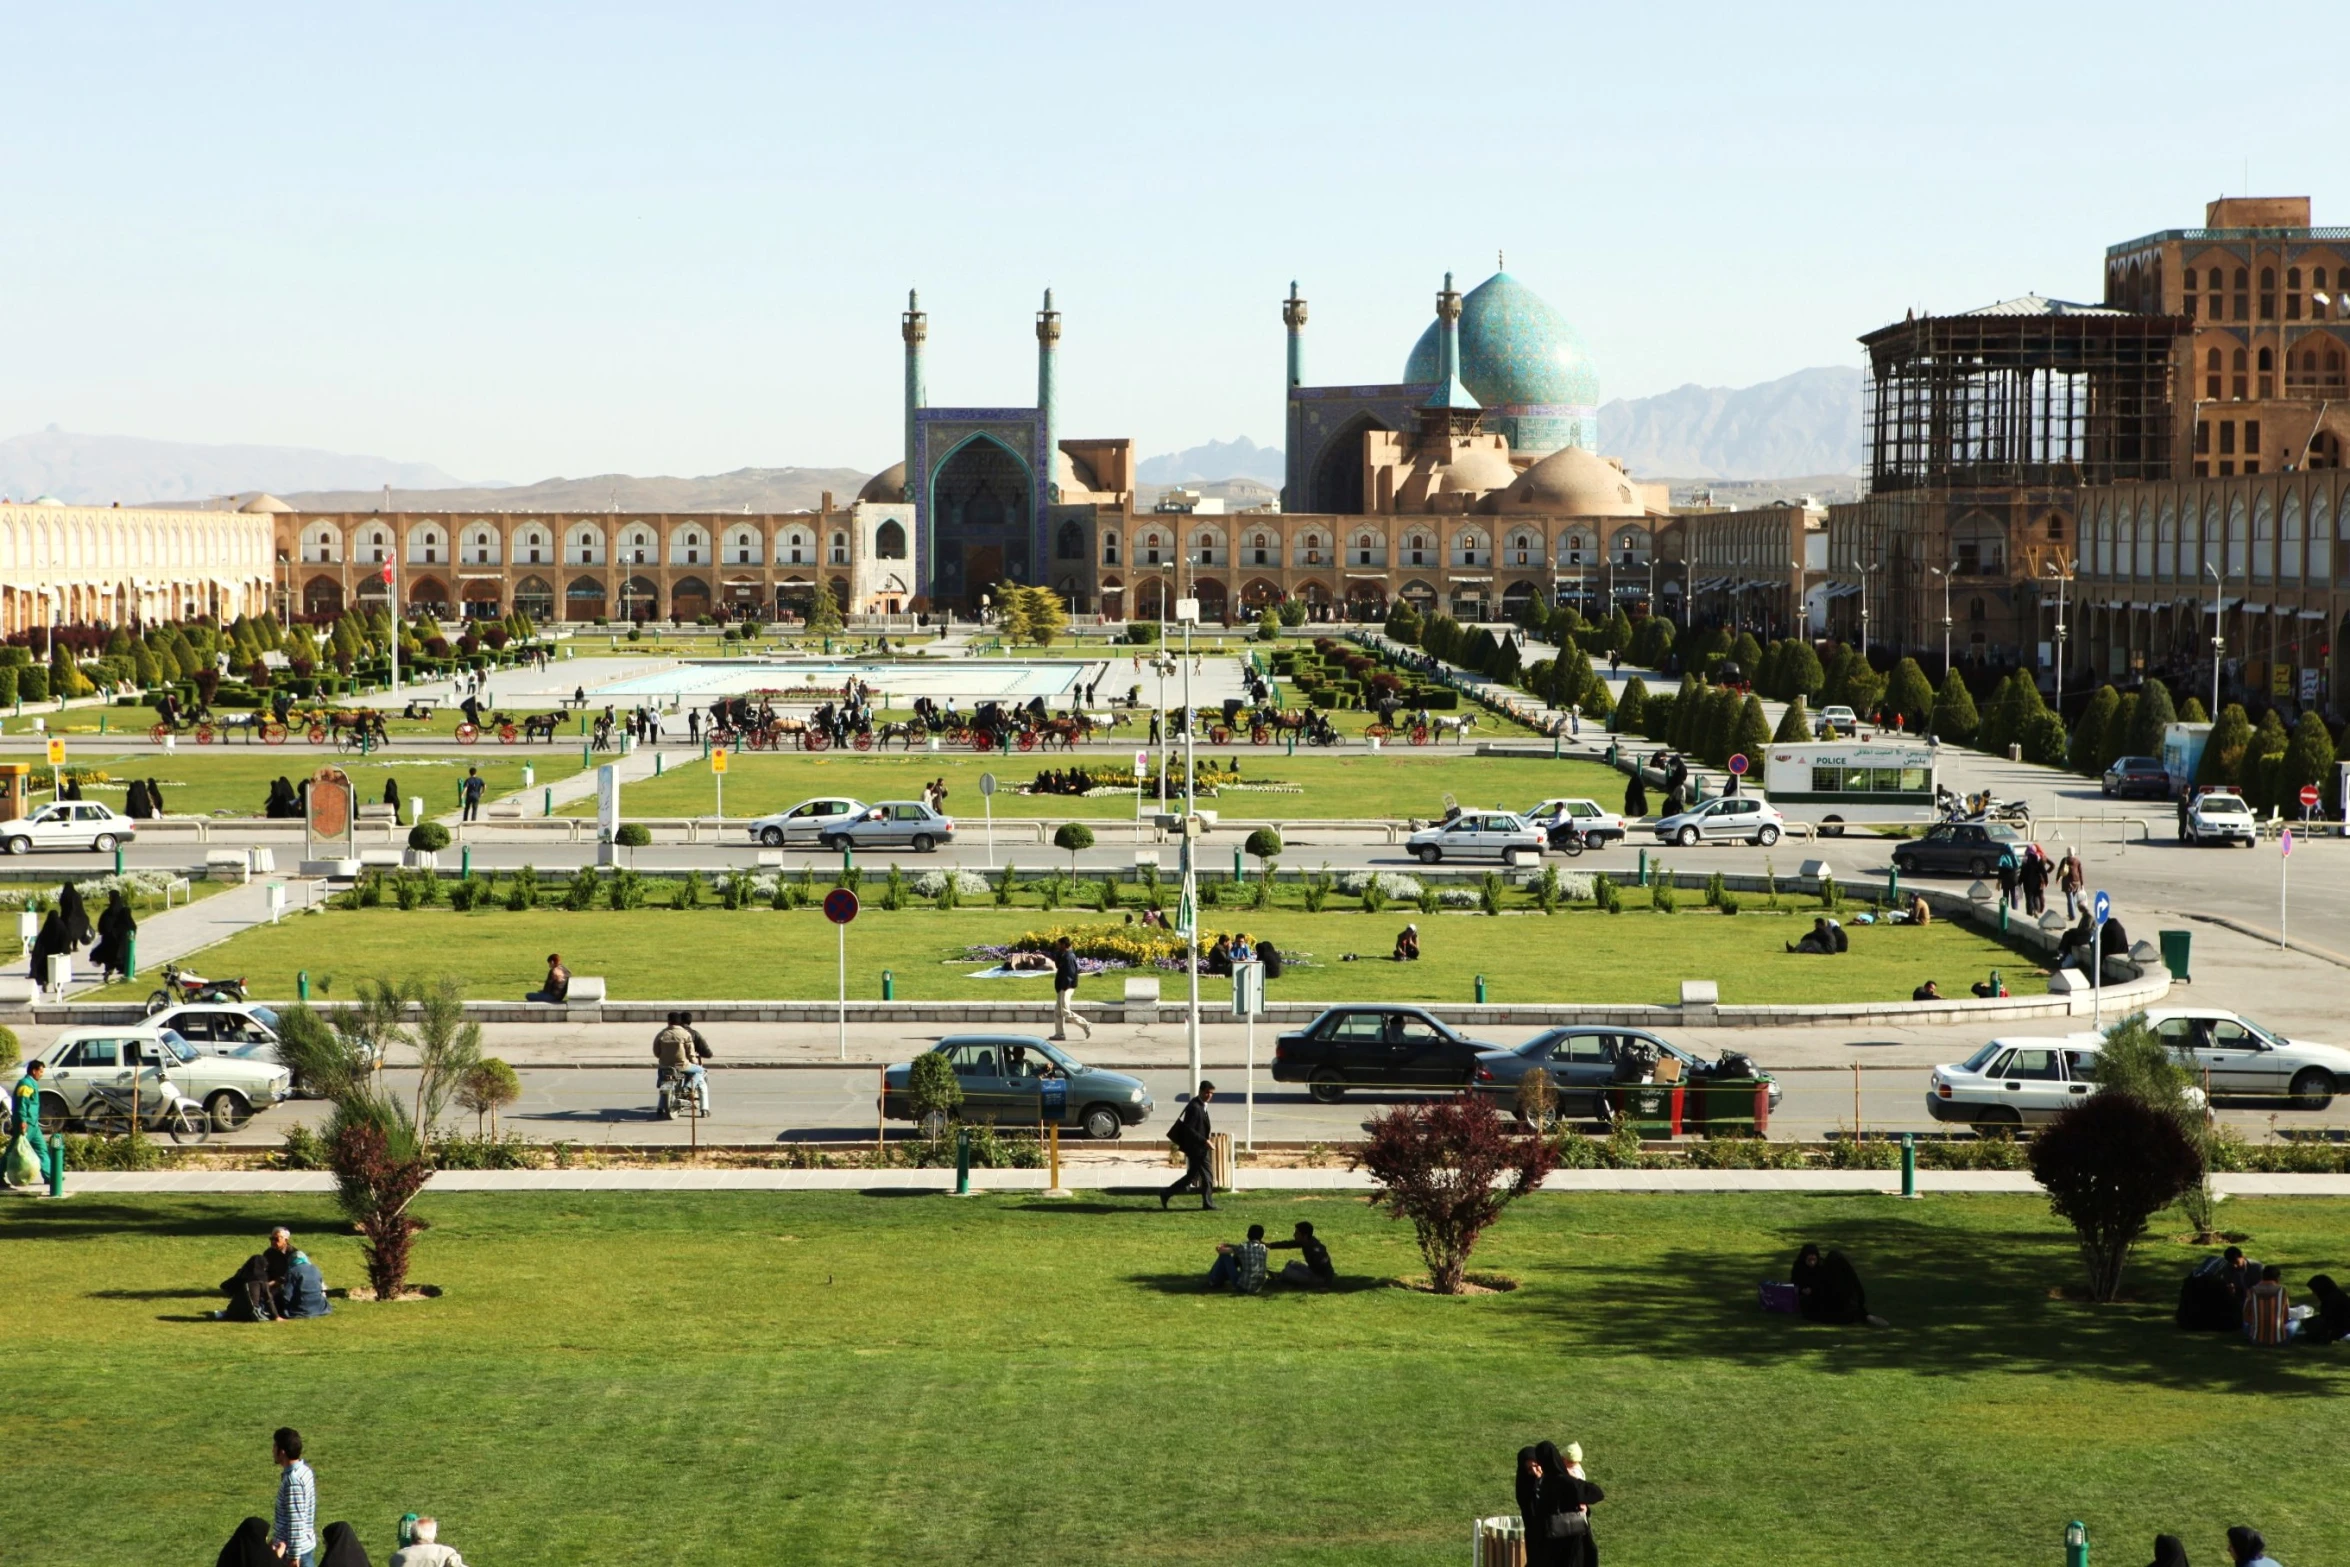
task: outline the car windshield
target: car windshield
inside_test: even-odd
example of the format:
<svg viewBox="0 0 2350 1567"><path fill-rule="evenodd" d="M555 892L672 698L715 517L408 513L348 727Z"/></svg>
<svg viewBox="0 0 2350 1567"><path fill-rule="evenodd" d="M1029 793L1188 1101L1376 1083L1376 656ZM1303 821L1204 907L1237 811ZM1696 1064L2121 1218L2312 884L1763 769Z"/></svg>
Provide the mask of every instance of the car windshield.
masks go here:
<svg viewBox="0 0 2350 1567"><path fill-rule="evenodd" d="M195 1059L197 1054L179 1033L168 1027L158 1031L157 1037L163 1048L179 1061L185 1063Z"/></svg>
<svg viewBox="0 0 2350 1567"><path fill-rule="evenodd" d="M1029 1041L1029 1050L1044 1056L1053 1062L1066 1074L1073 1075L1087 1070L1083 1065L1051 1044L1039 1041Z"/></svg>
<svg viewBox="0 0 2350 1567"><path fill-rule="evenodd" d="M2246 803L2239 797L2223 795L2207 796L2202 807L2207 814L2239 814L2248 810Z"/></svg>
<svg viewBox="0 0 2350 1567"><path fill-rule="evenodd" d="M2262 1041L2270 1048L2280 1048L2285 1042L2284 1037L2249 1018L2238 1014L2238 1020L2246 1030Z"/></svg>
<svg viewBox="0 0 2350 1567"><path fill-rule="evenodd" d="M1996 1040L1981 1047L1961 1064L1961 1069L1972 1072L1980 1072L2003 1047L2001 1043Z"/></svg>

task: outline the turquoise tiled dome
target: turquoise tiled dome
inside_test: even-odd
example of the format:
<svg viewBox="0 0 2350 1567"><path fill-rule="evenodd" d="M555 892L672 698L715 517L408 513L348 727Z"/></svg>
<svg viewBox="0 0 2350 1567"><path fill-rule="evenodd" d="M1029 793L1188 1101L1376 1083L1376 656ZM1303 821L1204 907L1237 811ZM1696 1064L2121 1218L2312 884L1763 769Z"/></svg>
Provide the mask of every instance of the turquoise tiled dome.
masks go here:
<svg viewBox="0 0 2350 1567"><path fill-rule="evenodd" d="M1541 423L1589 418L1600 400L1596 367L1579 333L1554 307L1506 272L1498 272L1463 297L1460 325L1461 379L1468 390L1491 415L1522 415ZM1409 383L1433 382L1440 374L1439 328L1431 321L1411 353L1403 378Z"/></svg>

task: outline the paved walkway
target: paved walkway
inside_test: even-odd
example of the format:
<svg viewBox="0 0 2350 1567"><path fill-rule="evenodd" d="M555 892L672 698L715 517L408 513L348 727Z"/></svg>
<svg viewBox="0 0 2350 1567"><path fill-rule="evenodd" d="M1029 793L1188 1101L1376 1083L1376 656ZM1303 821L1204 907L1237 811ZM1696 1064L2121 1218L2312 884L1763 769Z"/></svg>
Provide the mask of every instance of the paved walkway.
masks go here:
<svg viewBox="0 0 2350 1567"><path fill-rule="evenodd" d="M953 1169L827 1170L661 1168L447 1172L434 1175L430 1189L445 1192L639 1191L952 1191ZM1557 1170L1545 1181L1545 1191L1869 1193L1899 1194L1899 1171ZM307 1194L333 1191L333 1177L322 1172L218 1171L212 1172L68 1173L68 1196L138 1194ZM1063 1189L1102 1190L1166 1186L1175 1170L1162 1160L1107 1159L1063 1162ZM1238 1191L1368 1191L1375 1185L1368 1176L1347 1168L1242 1168L1234 1172ZM2214 1186L2225 1196L2350 1196L2350 1175L2234 1175L2216 1177ZM2026 1172L1919 1170L1916 1181L1921 1194L2035 1194L2040 1188ZM1049 1187L1046 1170L974 1170L969 1173L974 1191L1041 1192Z"/></svg>

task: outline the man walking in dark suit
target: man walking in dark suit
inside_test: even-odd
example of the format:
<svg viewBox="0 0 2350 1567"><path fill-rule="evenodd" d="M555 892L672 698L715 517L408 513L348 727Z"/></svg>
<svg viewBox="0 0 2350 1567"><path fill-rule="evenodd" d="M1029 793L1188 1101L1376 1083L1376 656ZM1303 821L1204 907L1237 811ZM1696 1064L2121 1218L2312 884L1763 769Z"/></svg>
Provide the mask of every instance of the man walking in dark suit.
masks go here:
<svg viewBox="0 0 2350 1567"><path fill-rule="evenodd" d="M1202 1081L1198 1091L1179 1114L1169 1133L1170 1140L1186 1157L1186 1169L1180 1177L1161 1193L1162 1210L1166 1210L1172 1197L1196 1185L1201 1196L1203 1209L1214 1210L1211 1164L1211 1124L1207 1106L1217 1091L1212 1082Z"/></svg>

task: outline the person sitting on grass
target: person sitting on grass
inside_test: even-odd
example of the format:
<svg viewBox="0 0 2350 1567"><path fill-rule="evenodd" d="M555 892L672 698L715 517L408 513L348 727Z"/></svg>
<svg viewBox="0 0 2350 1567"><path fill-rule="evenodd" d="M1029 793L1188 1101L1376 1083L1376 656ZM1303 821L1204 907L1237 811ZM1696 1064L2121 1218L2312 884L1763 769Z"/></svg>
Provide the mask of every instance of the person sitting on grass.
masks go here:
<svg viewBox="0 0 2350 1567"><path fill-rule="evenodd" d="M526 997L528 1001L558 1005L563 1004L566 998L571 977L558 953L549 953L547 960L547 974L542 988Z"/></svg>
<svg viewBox="0 0 2350 1567"><path fill-rule="evenodd" d="M286 1319L318 1317L329 1314L331 1310L321 1272L303 1251L293 1251L286 1271L279 1302L279 1316Z"/></svg>
<svg viewBox="0 0 2350 1567"><path fill-rule="evenodd" d="M1920 893L1913 891L1905 898L1903 911L1906 923L1923 927L1932 923L1932 912L1930 906Z"/></svg>
<svg viewBox="0 0 2350 1567"><path fill-rule="evenodd" d="M1869 1312L1864 1288L1850 1260L1839 1250L1831 1249L1824 1253L1816 1243L1805 1243L1791 1268L1790 1281L1796 1286L1799 1312L1809 1321L1842 1326L1862 1322L1879 1327L1887 1326L1885 1320Z"/></svg>
<svg viewBox="0 0 2350 1567"><path fill-rule="evenodd" d="M1234 954L1231 938L1220 932L1215 941L1202 957L1201 964L1202 972L1212 975L1228 976L1232 973Z"/></svg>
<svg viewBox="0 0 2350 1567"><path fill-rule="evenodd" d="M2267 1552L2264 1539L2259 1531L2249 1526L2239 1525L2230 1527L2227 1532L2227 1539L2234 1567L2280 1567Z"/></svg>
<svg viewBox="0 0 2350 1567"><path fill-rule="evenodd" d="M1239 1244L1219 1243L1217 1247L1218 1256L1208 1277L1207 1286L1210 1291L1229 1288L1234 1293L1245 1295L1262 1294L1268 1272L1268 1249L1264 1241L1264 1227L1260 1224L1251 1224L1245 1241Z"/></svg>
<svg viewBox="0 0 2350 1567"><path fill-rule="evenodd" d="M1396 939L1391 961L1403 962L1420 960L1421 948L1416 924L1407 923Z"/></svg>
<svg viewBox="0 0 2350 1567"><path fill-rule="evenodd" d="M1786 952L1819 955L1833 954L1838 949L1829 921L1824 917L1816 917L1811 931L1797 943L1783 943Z"/></svg>
<svg viewBox="0 0 2350 1567"><path fill-rule="evenodd" d="M455 1549L437 1542L437 1520L430 1515L417 1517L412 1528L413 1540L402 1545L390 1558L390 1567L466 1567L462 1557Z"/></svg>
<svg viewBox="0 0 2350 1567"><path fill-rule="evenodd" d="M1913 990L1912 1001L1939 1001L1945 999L1939 991L1937 982L1931 978Z"/></svg>
<svg viewBox="0 0 2350 1567"><path fill-rule="evenodd" d="M1302 1260L1288 1261L1278 1277L1282 1284L1318 1288L1329 1288L1336 1283L1335 1269L1327 1246L1316 1237L1311 1222L1298 1221L1291 1240L1268 1244L1267 1249L1292 1249L1300 1251Z"/></svg>
<svg viewBox="0 0 2350 1567"><path fill-rule="evenodd" d="M2324 1346L2350 1337L2350 1294L2346 1294L2328 1273L2312 1276L2309 1286L2316 1303L2312 1314L2300 1323L2299 1340L2306 1346Z"/></svg>
<svg viewBox="0 0 2350 1567"><path fill-rule="evenodd" d="M2282 1268L2270 1263L2262 1268L2260 1281L2245 1294L2243 1310L2243 1331L2248 1342L2259 1347L2279 1347L2293 1340L2301 1325L2291 1318L2289 1297L2282 1283Z"/></svg>

